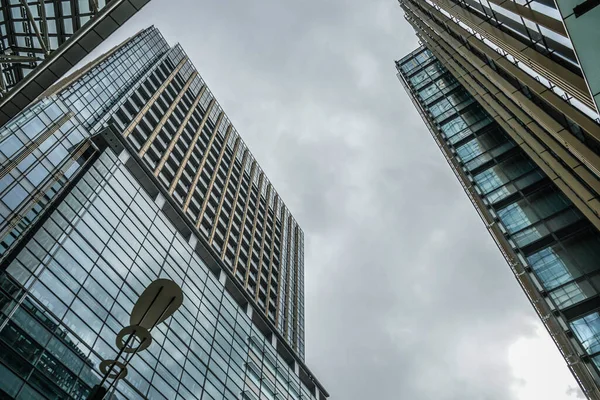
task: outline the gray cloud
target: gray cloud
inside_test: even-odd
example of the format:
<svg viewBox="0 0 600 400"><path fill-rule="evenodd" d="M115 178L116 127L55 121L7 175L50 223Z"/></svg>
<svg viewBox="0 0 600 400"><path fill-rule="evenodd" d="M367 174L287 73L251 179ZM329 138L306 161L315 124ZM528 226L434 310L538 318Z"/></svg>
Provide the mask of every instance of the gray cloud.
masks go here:
<svg viewBox="0 0 600 400"><path fill-rule="evenodd" d="M520 337L534 335L535 315L396 78L393 61L417 47L416 39L394 0L244 1L155 0L103 46L103 50L143 27L154 23L170 42L182 44L305 231L306 241L306 273L307 363L336 399L514 399L510 386L517 382L508 365L507 347Z"/></svg>

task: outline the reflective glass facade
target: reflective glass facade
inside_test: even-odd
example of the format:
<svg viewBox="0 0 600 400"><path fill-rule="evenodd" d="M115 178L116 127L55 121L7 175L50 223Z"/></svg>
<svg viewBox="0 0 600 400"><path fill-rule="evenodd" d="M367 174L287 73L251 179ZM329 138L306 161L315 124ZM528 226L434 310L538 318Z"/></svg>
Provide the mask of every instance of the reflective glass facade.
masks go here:
<svg viewBox="0 0 600 400"><path fill-rule="evenodd" d="M482 106L457 79L434 55L431 50L421 47L396 63L399 77L471 199L515 271L527 294L539 312L544 311L558 322L552 328L560 327L560 331L550 331L556 335L562 335L565 343L571 342L570 336L578 338L571 349L573 355L587 365L594 386L600 384L600 357L595 358L600 350L593 341L600 343L600 323L598 295L600 291L600 232L557 185L532 158ZM590 398L595 393L584 387ZM539 302L544 302L544 309L539 308ZM516 270L517 263L523 271Z"/></svg>
<svg viewBox="0 0 600 400"><path fill-rule="evenodd" d="M14 398L83 398L100 379L96 371L100 360L115 357L114 339L118 331L127 324L133 304L146 286L157 277L166 277L178 283L184 290L184 304L168 322L152 331L153 341L149 349L132 360L127 378L118 385L118 398L137 399L241 399L315 399L315 388L309 389L294 371L294 366L279 355L271 340L253 324L247 308L240 306L226 290L222 281L209 270L190 242L196 240L182 237L154 200L150 198L123 164L109 149L101 153L10 264L0 279L1 328L0 332L1 360L0 389Z"/></svg>
<svg viewBox="0 0 600 400"><path fill-rule="evenodd" d="M47 99L30 108L21 117L14 120L0 129L0 162L2 166L0 173L0 260L5 253L29 228L53 199L57 196L71 177L85 164L86 155L91 151L89 142L83 140L88 134L80 125L79 120L59 101Z"/></svg>
<svg viewBox="0 0 600 400"><path fill-rule="evenodd" d="M126 324L133 304L145 287L157 277L168 277L184 287L184 306L163 326L154 330L151 348L134 359L125 380L119 383L117 398L282 399L321 399L329 396L304 364L303 233L180 46L169 47L158 30L150 27L47 90L39 101L26 108L0 130L0 200L2 244L0 258L0 345L7 349L0 358L0 393L15 398L83 398L98 381L98 363L115 356L114 335Z"/></svg>

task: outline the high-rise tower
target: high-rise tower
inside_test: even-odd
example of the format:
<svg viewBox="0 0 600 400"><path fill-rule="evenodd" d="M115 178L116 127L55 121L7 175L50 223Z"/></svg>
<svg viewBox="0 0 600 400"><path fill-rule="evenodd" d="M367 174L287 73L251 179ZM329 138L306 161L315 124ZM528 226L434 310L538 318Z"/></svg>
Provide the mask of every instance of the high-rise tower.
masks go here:
<svg viewBox="0 0 600 400"><path fill-rule="evenodd" d="M11 395L34 389L46 395L42 381L55 391L77 397L95 383L93 369L101 358L111 357L110 344L137 296L153 278L166 276L182 285L185 297L183 312L179 310L147 356L143 354L119 389L125 398L176 398L244 398L321 399L329 395L304 364L303 233L180 46L169 47L157 29L148 28L47 90L38 100L6 125L0 134L1 179L0 194L0 224L3 322L0 326L0 342L14 349L9 358L2 358L0 365L9 377L0 388ZM58 379L50 371L54 363L62 369Z"/></svg>
<svg viewBox="0 0 600 400"><path fill-rule="evenodd" d="M515 96L516 89L509 90L509 77L497 68L485 67L483 61L472 66L462 57L461 44L451 35L452 44L440 45L426 33L430 30L411 20L419 28L418 33L426 47L422 47L396 62L399 78L476 209L587 396L594 399L600 398L600 296L600 226L597 212L598 180L597 171L585 164L559 142L556 133L574 143L588 155L595 153L584 145L582 134L579 138L551 120L556 114L547 114L525 95L521 108L510 102L510 96ZM546 131L551 126L555 132ZM587 127L595 123L589 120Z"/></svg>

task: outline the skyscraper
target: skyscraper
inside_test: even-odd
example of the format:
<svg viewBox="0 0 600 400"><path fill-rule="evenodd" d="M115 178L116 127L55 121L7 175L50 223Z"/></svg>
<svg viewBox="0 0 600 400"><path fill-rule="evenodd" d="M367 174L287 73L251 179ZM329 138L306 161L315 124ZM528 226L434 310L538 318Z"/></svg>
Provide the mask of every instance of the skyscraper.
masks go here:
<svg viewBox="0 0 600 400"><path fill-rule="evenodd" d="M574 173L582 174L591 179L598 179L594 172L560 145L540 126L552 117L533 121L534 116L517 107L503 105L496 97L508 102L507 86L490 91L478 81L488 78L487 69L464 68L456 62L458 43L444 49L419 30L419 36L425 45L396 62L398 76L445 157L511 268L522 288L533 305L587 396L594 399L600 398L600 301L600 233L598 229L598 215L593 210L596 192Z"/></svg>
<svg viewBox="0 0 600 400"><path fill-rule="evenodd" d="M3 0L0 4L0 53L0 124L4 124L30 103L43 91L58 80L128 19L145 5L150 0L65 0L61 1L35 0Z"/></svg>
<svg viewBox="0 0 600 400"><path fill-rule="evenodd" d="M114 356L111 344L135 298L151 280L164 275L182 285L186 301L145 354L141 355L118 390L126 398L170 398L259 399L322 399L329 395L304 364L303 233L180 46L170 48L157 29L149 27L48 90L34 103L7 124L0 134L0 158L3 168L0 176L1 250L2 321L0 339L15 350L1 360L0 389L12 396L34 390L46 394L47 389L76 398L99 381L93 371L99 360Z"/></svg>

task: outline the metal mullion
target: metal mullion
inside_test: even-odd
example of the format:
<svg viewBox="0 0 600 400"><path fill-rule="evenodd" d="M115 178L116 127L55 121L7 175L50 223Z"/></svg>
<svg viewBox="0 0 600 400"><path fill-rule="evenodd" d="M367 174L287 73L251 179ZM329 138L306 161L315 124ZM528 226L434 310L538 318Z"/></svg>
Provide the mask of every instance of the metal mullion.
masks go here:
<svg viewBox="0 0 600 400"><path fill-rule="evenodd" d="M188 59L184 57L163 83L156 91L153 95L142 108L130 123L127 128L123 132L123 137L127 138L139 123L146 113L155 102L181 69Z"/></svg>
<svg viewBox="0 0 600 400"><path fill-rule="evenodd" d="M54 17L56 22L57 38L59 47L65 41L64 37L67 35L64 30L64 21L65 17L62 14L62 9L59 2L53 2Z"/></svg>
<svg viewBox="0 0 600 400"><path fill-rule="evenodd" d="M183 160L181 160L181 164L177 171L169 188L169 193L172 194L175 190L177 184L184 170L191 155L195 148L196 143L200 136L208 118L213 106L216 102L214 97L210 102L205 113L201 122L193 137L188 149L185 155Z"/></svg>
<svg viewBox="0 0 600 400"><path fill-rule="evenodd" d="M234 168L237 153L239 145L241 141L240 137L238 136L235 141L234 147L233 149L231 162L229 166L224 185L222 190L222 194L216 211L214 220L215 222L213 225L209 239L209 244L212 245L218 224L218 222L222 208L227 192L228 186L229 188L230 177ZM227 248L226 247L226 243L223 244L223 249ZM220 257L223 258L224 254L223 252Z"/></svg>
<svg viewBox="0 0 600 400"><path fill-rule="evenodd" d="M48 36L48 27L46 17L45 4L45 0L38 0L40 4L40 14L43 25L43 34L47 48L49 49L50 47Z"/></svg>
<svg viewBox="0 0 600 400"><path fill-rule="evenodd" d="M223 248L221 254L221 258L223 259L225 255L230 235L231 229L235 215L236 208L241 186L243 179L243 174L245 170L245 166L248 158L250 157L248 149L244 147L243 151L244 153L242 157L241 166L241 172L236 187L229 220L227 230L225 235ZM236 154L234 154L232 159L232 163L235 163L236 158ZM222 202L226 194L225 190Z"/></svg>
<svg viewBox="0 0 600 400"><path fill-rule="evenodd" d="M197 96L181 124L179 128L171 140L165 152L154 171L154 175L158 176L169 156L175 146L193 114L194 113L199 102L206 89L206 85L204 85Z"/></svg>
<svg viewBox="0 0 600 400"><path fill-rule="evenodd" d="M208 204L214 183L218 174L221 163L227 147L228 140L231 134L232 128L231 124L227 127L227 131L224 139L223 140L223 144L216 163L214 169L211 179L207 188L206 194L203 201L196 224L196 227L199 228L202 222L206 208ZM213 227L217 226L217 220L213 218ZM216 211L215 214L216 217Z"/></svg>
<svg viewBox="0 0 600 400"><path fill-rule="evenodd" d="M148 150L161 130L164 125L171 116L176 107L177 107L198 73L194 71L181 90L171 104L165 113L152 132L148 137L146 141L138 153L141 159ZM164 155L169 155L166 151Z"/></svg>
<svg viewBox="0 0 600 400"><path fill-rule="evenodd" d="M26 0L20 0L21 5L25 8L27 16L27 17L35 32L36 37L37 37L44 52L47 56L50 52L50 51L47 46L47 45L44 41L39 28L34 19L28 4ZM46 28L47 31L47 25L45 28Z"/></svg>
<svg viewBox="0 0 600 400"><path fill-rule="evenodd" d="M79 4L78 0L70 0L71 12L71 14L70 18L72 18L73 26L73 31L74 33L79 29L81 28L80 18L79 17L80 13L79 8ZM62 2L61 4L61 10L62 8Z"/></svg>
<svg viewBox="0 0 600 400"><path fill-rule="evenodd" d="M264 254L265 236L266 238L267 224L270 198L271 198L272 185L270 183L267 187L267 193L265 207L264 219L263 228L260 241L259 261L258 265L257 278L257 284L255 300L258 301L258 298L260 290L261 277L263 262L262 258ZM267 296L266 305L266 310L265 314L268 314L268 308L269 300ZM260 202L257 202L257 216ZM268 288L268 280L267 282L267 290Z"/></svg>
<svg viewBox="0 0 600 400"><path fill-rule="evenodd" d="M253 161L250 173L248 191L245 201L243 213L241 222L240 227L240 234L238 239L234 261L234 266L233 275L236 275L239 256L243 240L244 230L245 226L245 222L247 215L248 206L250 201L250 196L252 189L254 176L256 171L257 164L256 161ZM244 170L242 170L240 181L243 179ZM246 287L246 285L243 286Z"/></svg>
<svg viewBox="0 0 600 400"><path fill-rule="evenodd" d="M197 171L193 181L187 194L183 207L184 214L188 208L196 187L199 179L204 169L204 166L209 156L215 138L216 138L220 124L224 116L224 112L221 112L217 120L211 136L207 145L206 150L201 160ZM179 170L183 171L182 168L186 165L183 162ZM194 147L190 147L189 155L194 148ZM209 195L208 190L205 194L205 197ZM176 184L177 180L174 179L173 183Z"/></svg>
<svg viewBox="0 0 600 400"><path fill-rule="evenodd" d="M253 247L255 239L256 227L258 216L258 211L260 203L260 199L262 188L264 181L264 172L260 171L256 200L256 205L254 211L254 215L252 221L251 237L249 245L248 258L246 265L246 271L245 282L244 286L247 287L248 283L252 256L253 252ZM260 277L257 276L257 287L258 287ZM253 183L250 187L254 187ZM260 264L260 258L259 260L259 266ZM250 192L249 197L250 199Z"/></svg>

